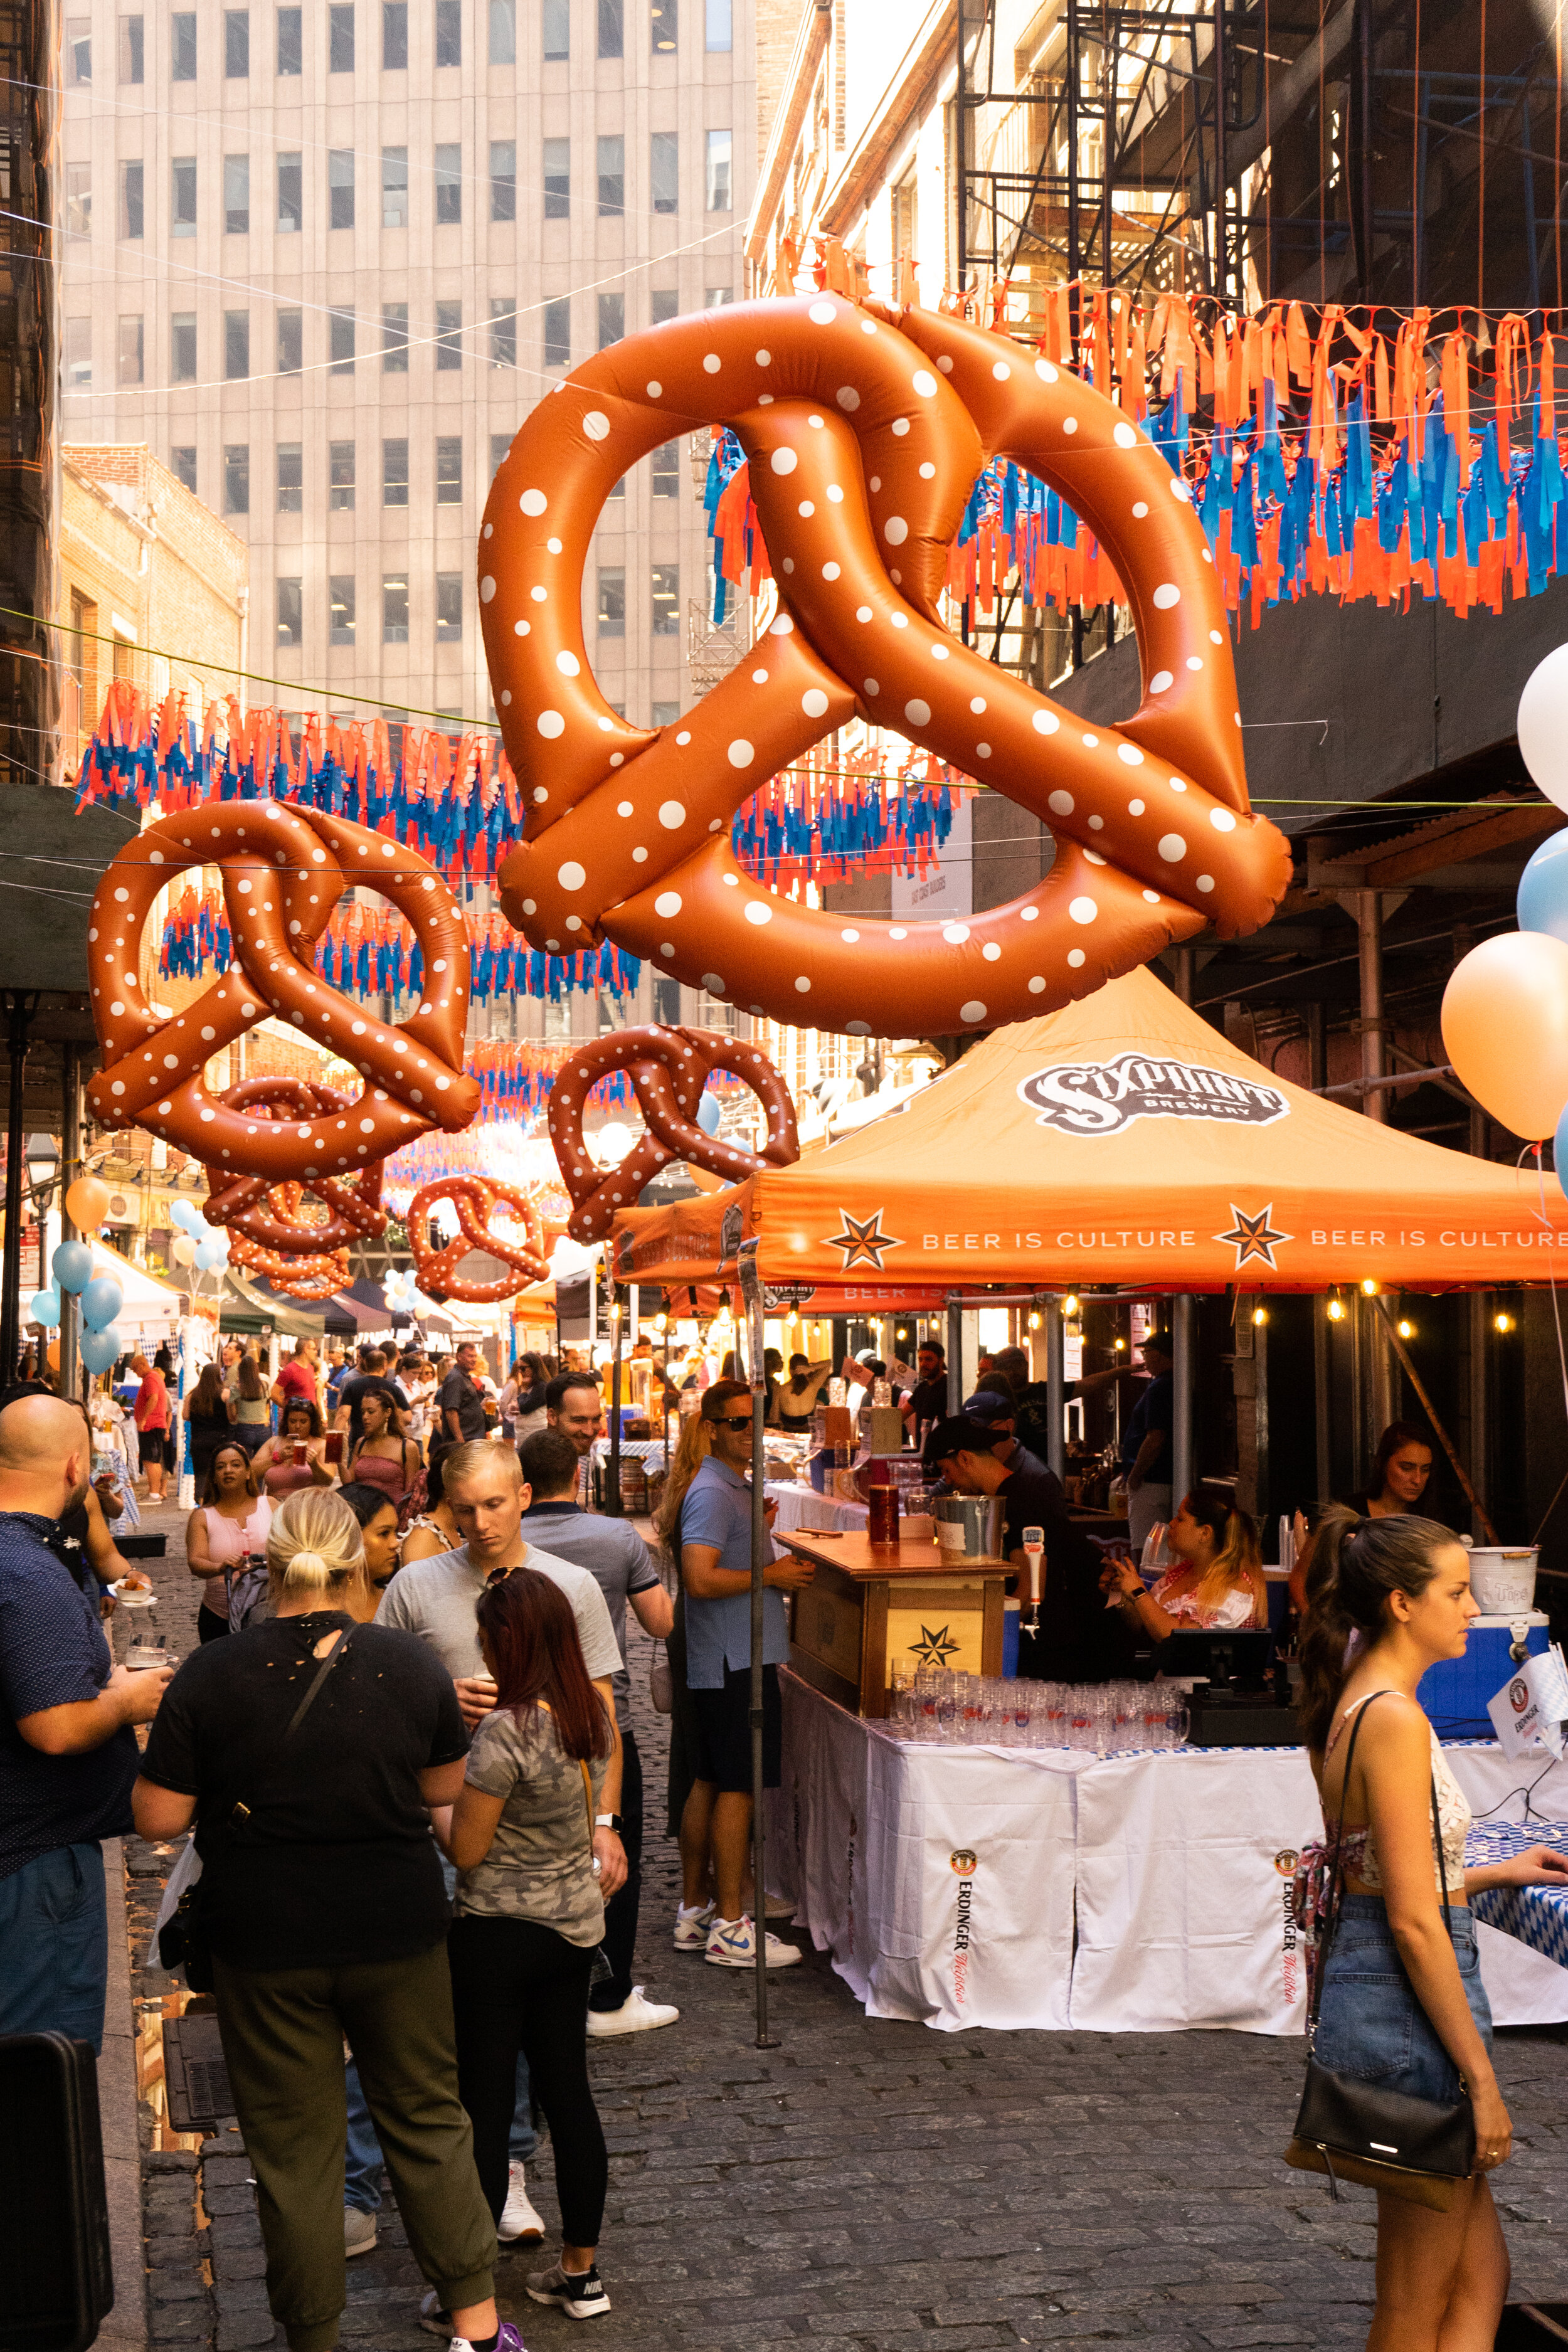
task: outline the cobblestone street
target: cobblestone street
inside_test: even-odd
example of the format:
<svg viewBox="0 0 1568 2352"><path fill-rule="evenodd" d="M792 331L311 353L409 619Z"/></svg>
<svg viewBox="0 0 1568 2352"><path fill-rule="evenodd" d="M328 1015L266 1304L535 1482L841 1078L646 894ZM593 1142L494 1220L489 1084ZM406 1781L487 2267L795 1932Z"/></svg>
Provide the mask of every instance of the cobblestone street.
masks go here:
<svg viewBox="0 0 1568 2352"><path fill-rule="evenodd" d="M781 2048L754 2049L751 1983L671 1949L677 1857L663 1830L664 1720L648 1708L647 1667L634 1654L632 1691L650 1794L639 1971L652 1997L681 2003L677 2026L596 2049L592 2066L613 2164L601 2264L614 2308L599 2338L605 2347L767 2347L814 2339L883 2352L1103 2342L1154 2352L1361 2343L1372 2299L1373 2199L1353 2189L1342 2204L1279 2161L1300 2091L1302 2044L1220 2032L1154 2036L935 2032L867 2019L820 1954L773 1980L772 2018ZM282 2342L265 2307L262 2249L242 2142L231 2124L200 2145L178 2143L147 2103L141 2107L149 2342L223 2351ZM1519 2296L1568 2297L1568 2189L1561 2030L1500 2033L1498 2069L1515 2120L1515 2157L1498 2179ZM376 2252L350 2264L343 2341L398 2351L432 2341L416 2325L422 2282L388 2202ZM172 1853L126 1842L132 1992L145 2088L159 2079L156 2017L176 1988L158 1969L139 1968ZM170 1532L169 1559L150 1564L160 1602L153 1622L182 1653L194 1644L197 1591L174 1533L184 1516L165 1507L146 1524ZM535 2347L568 2337L574 2323L527 2302L521 2279L538 2250L503 2254L497 2281L503 2305ZM547 2146L529 2176L547 2223L556 2220ZM114 2329L135 2340L125 2281Z"/></svg>

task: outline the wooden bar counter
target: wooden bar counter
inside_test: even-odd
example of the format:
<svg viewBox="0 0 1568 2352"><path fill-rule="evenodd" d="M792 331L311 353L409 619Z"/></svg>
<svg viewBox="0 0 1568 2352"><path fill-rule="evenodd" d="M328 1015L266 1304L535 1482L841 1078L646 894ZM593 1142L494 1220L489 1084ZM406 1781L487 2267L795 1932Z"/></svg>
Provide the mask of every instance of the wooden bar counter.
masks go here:
<svg viewBox="0 0 1568 2352"><path fill-rule="evenodd" d="M1002 1673L1005 1579L1015 1571L1007 1560L990 1557L952 1561L929 1538L901 1540L897 1546L873 1545L863 1529L834 1535L795 1529L775 1532L775 1543L814 1563L814 1584L793 1596L792 1667L801 1677L852 1712L867 1717L885 1718L895 1662L911 1673L926 1665L996 1676Z"/></svg>

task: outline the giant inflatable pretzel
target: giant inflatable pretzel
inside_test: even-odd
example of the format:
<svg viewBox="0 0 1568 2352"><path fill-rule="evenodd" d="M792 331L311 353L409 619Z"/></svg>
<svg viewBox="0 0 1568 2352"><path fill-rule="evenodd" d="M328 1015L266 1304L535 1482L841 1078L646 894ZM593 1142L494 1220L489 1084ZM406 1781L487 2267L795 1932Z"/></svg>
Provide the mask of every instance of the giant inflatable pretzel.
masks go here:
<svg viewBox="0 0 1568 2352"><path fill-rule="evenodd" d="M88 937L92 1007L104 1067L87 1087L95 1118L110 1129L140 1123L205 1163L211 1190L231 1174L311 1185L361 1170L436 1126L456 1132L468 1125L479 1105L479 1086L463 1072L469 950L462 919L444 881L416 852L340 817L265 801L200 806L163 819L120 851L92 900ZM342 891L352 883L372 887L407 918L421 949L426 990L416 1013L394 1027L339 994L315 973L314 949ZM209 1059L271 1014L359 1069L366 1087L345 1108L286 1121L206 1091L202 1074ZM183 870L209 864L221 867L235 964L182 1013L161 1022L151 1011L138 978L142 927L158 894Z"/></svg>
<svg viewBox="0 0 1568 2352"><path fill-rule="evenodd" d="M283 1255L307 1255L337 1252L362 1236L380 1236L388 1222L381 1202L383 1163L378 1161L343 1177L317 1177L311 1183L270 1187L265 1178L233 1177L209 1165L205 1171L210 1191L205 1213L209 1223L223 1226L258 1247ZM222 1099L226 1107L276 1120L310 1121L351 1110L353 1097L339 1089L292 1076L246 1079L226 1090ZM300 1213L307 1193L328 1209L325 1220L308 1223Z"/></svg>
<svg viewBox="0 0 1568 2352"><path fill-rule="evenodd" d="M493 482L479 551L480 610L500 727L530 809L525 836L501 867L502 906L537 950L570 951L605 935L668 974L776 1019L847 1031L948 1032L1013 1020L1079 996L1211 923L1226 937L1265 924L1290 878L1283 836L1248 811L1234 672L1219 584L1184 485L1122 411L1079 379L1003 337L920 309L892 312L826 295L743 305L679 320L624 341L589 361L533 411ZM815 911L767 892L739 867L728 844L732 814L769 776L856 715L900 732L1033 811L1057 841L1049 876L1025 897L960 921L892 923ZM753 651L678 725L650 734L614 713L589 669L581 621L583 562L604 499L632 462L678 433L723 422L739 435L780 593L778 615ZM1044 478L1098 535L1129 589L1142 659L1143 699L1121 726L1089 725L952 639L936 615L948 551L978 467L1001 455Z"/></svg>

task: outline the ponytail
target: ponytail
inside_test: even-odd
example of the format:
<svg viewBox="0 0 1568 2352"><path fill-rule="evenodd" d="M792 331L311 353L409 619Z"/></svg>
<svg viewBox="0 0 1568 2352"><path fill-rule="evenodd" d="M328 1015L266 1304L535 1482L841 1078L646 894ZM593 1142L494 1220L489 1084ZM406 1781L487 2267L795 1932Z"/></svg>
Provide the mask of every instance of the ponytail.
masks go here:
<svg viewBox="0 0 1568 2352"><path fill-rule="evenodd" d="M275 1608L283 1598L297 1599L306 1593L321 1593L325 1606L342 1605L350 1594L366 1587L367 1576L360 1524L340 1493L311 1488L289 1496L273 1514L267 1543L270 1601Z"/></svg>
<svg viewBox="0 0 1568 2352"><path fill-rule="evenodd" d="M1341 1505L1326 1512L1314 1536L1306 1580L1307 1605L1300 1647L1301 1679L1299 1717L1305 1746L1320 1752L1325 1747L1347 1671L1347 1651L1352 1632L1373 1640L1384 1632L1387 1601L1394 1591L1416 1600L1437 1574L1437 1554L1458 1542L1451 1530L1424 1517L1404 1514L1363 1518Z"/></svg>

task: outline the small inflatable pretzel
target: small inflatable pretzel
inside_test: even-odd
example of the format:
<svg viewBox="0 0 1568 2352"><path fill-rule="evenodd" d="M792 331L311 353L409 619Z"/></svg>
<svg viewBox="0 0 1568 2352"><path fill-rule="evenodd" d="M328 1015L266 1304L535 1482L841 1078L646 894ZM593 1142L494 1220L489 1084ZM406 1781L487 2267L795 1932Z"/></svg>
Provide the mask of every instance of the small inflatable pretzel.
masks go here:
<svg viewBox="0 0 1568 2352"><path fill-rule="evenodd" d="M444 881L415 849L326 813L258 801L201 806L163 818L122 848L108 869L93 900L88 935L92 1007L104 1067L87 1086L95 1118L110 1129L140 1123L200 1160L211 1172L310 1184L359 1171L435 1127L459 1131L479 1108L479 1087L463 1070L469 951L463 919ZM340 1112L283 1121L208 1094L202 1075L210 1058L271 1015L360 1069L365 1089ZM331 989L314 971L315 946L349 883L370 886L397 907L413 928L422 956L426 991L416 1013L395 1027ZM142 929L157 895L184 869L219 866L236 963L180 1014L161 1022L151 1011L138 978Z"/></svg>
<svg viewBox="0 0 1568 2352"><path fill-rule="evenodd" d="M410 1202L405 1222L419 1290L434 1301L455 1299L468 1303L494 1303L507 1298L544 1277L549 1269L540 1213L531 1197L497 1180L469 1174L439 1179L422 1188ZM512 1275L480 1283L464 1278L457 1270L470 1251L485 1251L512 1268ZM428 1211L438 1199L448 1202L458 1215L459 1233L451 1242L433 1249L428 1239ZM521 1241L491 1231L489 1219L498 1203L508 1208L524 1230Z"/></svg>
<svg viewBox="0 0 1568 2352"><path fill-rule="evenodd" d="M1289 882L1290 852L1276 828L1248 812L1232 655L1220 586L1184 484L1120 407L1083 381L1005 337L927 310L889 311L827 294L729 307L632 335L588 361L532 411L493 481L479 553L481 620L501 729L530 811L526 836L500 868L502 907L537 950L569 951L605 936L668 974L778 1020L849 1032L952 1033L1032 1015L1081 995L1210 924L1228 937L1265 924ZM728 845L733 812L773 774L855 717L894 730L1034 812L1056 839L1050 874L1023 898L958 921L890 923L810 909L771 893L740 868ZM723 422L740 437L782 602L769 633L678 726L649 733L613 712L590 671L582 626L582 569L601 504L630 464L673 435ZM1089 724L950 636L937 614L949 550L979 467L1007 457L1051 484L1103 544L1131 597L1143 665L1141 707L1120 725Z"/></svg>
<svg viewBox="0 0 1568 2352"><path fill-rule="evenodd" d="M210 1192L205 1213L210 1223L226 1226L258 1245L286 1254L335 1252L363 1236L380 1236L388 1223L381 1202L383 1162L377 1161L347 1177L317 1177L311 1183L270 1187L263 1178L229 1177L209 1165L205 1171ZM340 1090L296 1077L249 1078L228 1089L222 1098L226 1106L278 1120L310 1121L351 1109L353 1098ZM330 1212L324 1222L308 1223L299 1213L305 1193L321 1202Z"/></svg>
<svg viewBox="0 0 1568 2352"><path fill-rule="evenodd" d="M650 1024L602 1037L574 1050L554 1076L547 1117L557 1163L574 1204L566 1232L582 1243L607 1234L618 1209L634 1204L646 1184L671 1161L681 1159L736 1182L769 1165L785 1167L800 1156L794 1106L783 1078L762 1051L713 1032ZM602 1078L617 1067L628 1070L647 1130L626 1159L612 1169L602 1169L589 1156L582 1129L586 1097ZM761 1154L709 1135L695 1121L709 1072L721 1067L746 1080L768 1114L768 1137Z"/></svg>
<svg viewBox="0 0 1568 2352"><path fill-rule="evenodd" d="M260 1276L283 1293L304 1299L321 1300L347 1289L350 1278L347 1251L330 1254L274 1250L249 1241L241 1234L231 1238L230 1254L232 1261Z"/></svg>

